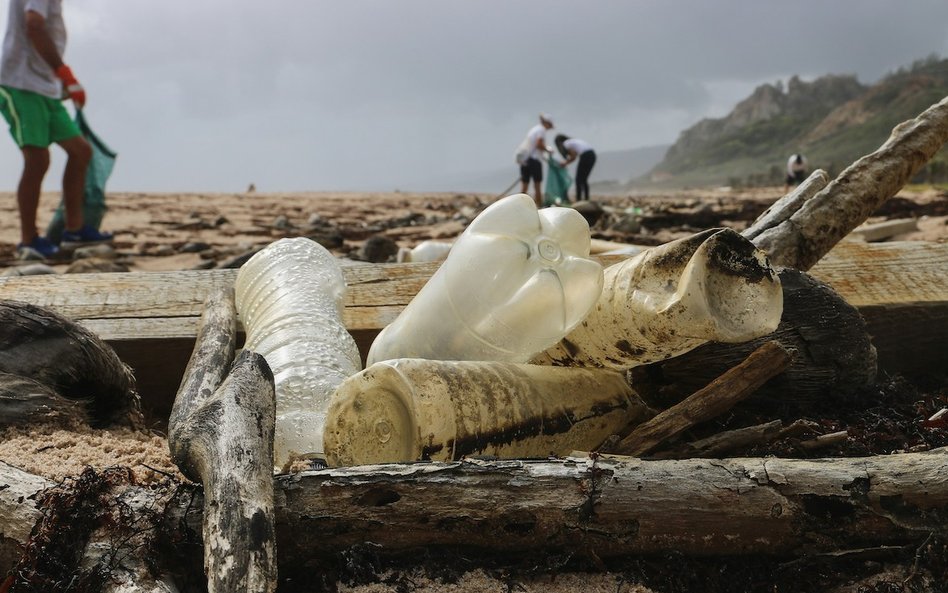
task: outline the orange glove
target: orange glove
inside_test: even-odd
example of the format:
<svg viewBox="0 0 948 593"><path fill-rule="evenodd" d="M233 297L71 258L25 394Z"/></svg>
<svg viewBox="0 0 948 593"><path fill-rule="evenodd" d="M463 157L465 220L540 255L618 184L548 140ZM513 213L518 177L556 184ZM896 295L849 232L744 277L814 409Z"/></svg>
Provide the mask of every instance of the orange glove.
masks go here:
<svg viewBox="0 0 948 593"><path fill-rule="evenodd" d="M75 77L71 70L67 65L63 64L55 72L56 76L62 81L64 89L69 98L73 100L76 106L81 109L84 105L86 100L86 94L84 89Z"/></svg>

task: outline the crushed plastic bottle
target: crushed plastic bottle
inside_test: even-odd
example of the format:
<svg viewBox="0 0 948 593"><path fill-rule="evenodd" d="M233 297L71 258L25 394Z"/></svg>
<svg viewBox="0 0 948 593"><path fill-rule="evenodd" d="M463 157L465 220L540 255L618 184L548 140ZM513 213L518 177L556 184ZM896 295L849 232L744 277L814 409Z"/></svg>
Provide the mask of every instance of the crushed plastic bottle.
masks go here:
<svg viewBox="0 0 948 593"><path fill-rule="evenodd" d="M333 466L425 460L448 461L474 455L489 455L504 458L532 458L568 454L574 450L593 450L612 435L634 423L648 419L652 414L620 373L597 369L562 368L491 361L440 361L416 359L402 359L379 362L343 382L335 392L329 410L325 434L326 460Z"/></svg>
<svg viewBox="0 0 948 593"><path fill-rule="evenodd" d="M765 253L735 231L728 229L711 229L706 231L650 249L606 269L604 287L599 302L587 318L563 340L534 359L535 364L600 367L621 370L681 355L709 341L732 343L747 341L773 332L778 326L783 310L783 296L780 282Z"/></svg>
<svg viewBox="0 0 948 593"><path fill-rule="evenodd" d="M357 346L342 322L342 310L346 289L345 280L337 259L318 243L306 238L280 239L256 254L241 267L235 283L236 305L246 331L245 350L251 350L265 357L274 375L276 398L276 427L274 441L275 466L281 468L293 457L321 457L326 410L332 393L342 381L360 370L361 362Z"/></svg>
<svg viewBox="0 0 948 593"><path fill-rule="evenodd" d="M497 201L478 215L456 241L446 260L393 323L382 330L370 349L367 364L395 358L420 358L440 360L495 360L511 362L524 362L556 343L584 318L599 298L602 285L602 266L589 257L590 235L586 220L572 208L548 208L538 211L532 198L524 194L516 194Z"/></svg>
<svg viewBox="0 0 948 593"><path fill-rule="evenodd" d="M441 261L446 259L452 247L452 243L440 241L427 240L410 249L402 247L397 251L396 261L400 263Z"/></svg>

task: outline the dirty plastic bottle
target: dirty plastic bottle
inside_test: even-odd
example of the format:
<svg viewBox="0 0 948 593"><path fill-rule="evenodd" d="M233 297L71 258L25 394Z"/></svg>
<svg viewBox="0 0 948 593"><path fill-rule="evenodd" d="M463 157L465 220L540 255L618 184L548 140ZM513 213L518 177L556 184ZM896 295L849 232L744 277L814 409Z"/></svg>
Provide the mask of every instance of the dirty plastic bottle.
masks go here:
<svg viewBox="0 0 948 593"><path fill-rule="evenodd" d="M442 361L415 359L399 359L377 363L343 382L333 395L326 424L325 445L327 463L336 466L421 460L449 461L475 455L489 455L504 458L532 458L568 454L574 450L592 450L629 425L647 420L652 414L620 373L598 369L563 368L491 361Z"/></svg>
<svg viewBox="0 0 948 593"><path fill-rule="evenodd" d="M423 241L413 248L399 248L396 258L398 263L440 261L445 260L453 244L448 242L428 240Z"/></svg>
<svg viewBox="0 0 948 593"><path fill-rule="evenodd" d="M647 250L606 269L604 287L599 302L587 318L562 341L532 360L537 364L602 367L620 371L683 354L709 341L732 343L747 341L773 332L778 326L783 310L783 296L780 282L765 253L735 231L728 229L712 229Z"/></svg>
<svg viewBox="0 0 948 593"><path fill-rule="evenodd" d="M510 362L524 362L556 343L583 319L597 301L602 288L602 269L599 263L589 258L590 239L588 225L583 217L572 208L548 208L538 211L532 199L523 193L499 200L481 212L455 242L446 260L392 324L383 329L372 345L366 364L397 358L419 358L443 360L498 360Z"/></svg>
<svg viewBox="0 0 948 593"><path fill-rule="evenodd" d="M274 375L276 398L276 425L274 443L275 466L280 469L293 457L322 457L323 430L326 410L332 393L342 381L360 370L361 362L356 344L342 323L342 309L346 288L344 276L336 258L318 243L306 238L279 239L256 254L244 264L238 273L235 285L236 305L246 333L244 348L264 355Z"/></svg>

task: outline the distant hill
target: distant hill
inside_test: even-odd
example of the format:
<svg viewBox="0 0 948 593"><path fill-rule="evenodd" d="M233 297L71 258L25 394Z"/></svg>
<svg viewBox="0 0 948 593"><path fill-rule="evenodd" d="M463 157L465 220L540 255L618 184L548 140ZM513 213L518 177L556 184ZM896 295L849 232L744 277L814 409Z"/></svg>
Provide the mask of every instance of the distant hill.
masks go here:
<svg viewBox="0 0 948 593"><path fill-rule="evenodd" d="M786 160L791 153L800 152L806 155L812 168L825 168L832 176L860 157L873 151L885 141L896 124L916 116L948 94L948 61L933 56L891 74L871 86L862 85L854 76L828 75L807 83L793 76L784 89L782 83L761 85L724 118L703 120L682 132L661 161L645 175L635 180L634 185L662 186L753 185L782 183ZM929 168L931 173L945 174L948 170L948 150L943 149Z"/></svg>

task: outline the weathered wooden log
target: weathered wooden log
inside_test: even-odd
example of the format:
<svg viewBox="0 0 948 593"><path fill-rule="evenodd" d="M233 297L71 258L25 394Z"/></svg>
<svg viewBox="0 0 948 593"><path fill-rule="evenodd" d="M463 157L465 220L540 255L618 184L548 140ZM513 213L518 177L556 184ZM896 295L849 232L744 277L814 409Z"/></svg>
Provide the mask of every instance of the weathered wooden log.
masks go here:
<svg viewBox="0 0 948 593"><path fill-rule="evenodd" d="M0 304L0 372L29 378L54 390L63 397L89 401L88 410L94 426L102 426L118 422L140 428L143 424L140 401L132 371L118 357L112 348L87 329L53 311L26 303L2 300Z"/></svg>
<svg viewBox="0 0 948 593"><path fill-rule="evenodd" d="M212 293L208 300L199 338L175 402L169 427L169 443L173 457L187 476L201 481L205 492L203 531L205 552L204 559L209 593L271 592L276 590L277 564L275 547L272 474L275 413L274 380L266 361L256 353L243 351L224 380L217 384L233 353L236 330L236 312L232 289Z"/></svg>
<svg viewBox="0 0 948 593"><path fill-rule="evenodd" d="M948 141L948 96L918 116L895 127L886 142L874 152L861 158L847 168L834 180L784 222L756 236L753 240L757 246L767 251L773 264L808 270L827 253L844 237L861 224L881 205L900 190Z"/></svg>
<svg viewBox="0 0 948 593"><path fill-rule="evenodd" d="M833 290L804 273L787 267L779 273L784 297L784 312L777 330L770 335L741 344L707 344L681 356L632 370L632 383L645 399L663 408L686 397L709 383L716 377L738 364L766 341L774 340L795 354L793 362L787 370L760 388L752 399L742 403L741 408L754 408L760 405L774 406L785 411L806 408L816 401L828 398L843 398L868 385L875 379L877 371L876 354L865 325L857 310L842 299Z"/></svg>
<svg viewBox="0 0 948 593"><path fill-rule="evenodd" d="M9 426L22 426L54 420L71 418L86 423L90 420L86 408L87 400L66 399L49 386L26 377L0 372L0 427Z"/></svg>
<svg viewBox="0 0 948 593"><path fill-rule="evenodd" d="M804 203L813 197L829 183L829 175L823 169L816 169L812 174L792 191L778 200L764 212L747 228L741 234L745 237L752 240L765 231L775 227L787 220L802 207Z"/></svg>
<svg viewBox="0 0 948 593"><path fill-rule="evenodd" d="M899 544L917 540L929 533L948 534L948 448L925 452L872 457L805 460L758 458L671 461L617 458L516 461L395 464L311 471L276 477L277 540L281 570L316 571L327 556L369 542L381 556L449 546L487 554L574 552L607 558L631 554L670 552L700 556L754 554L803 555L864 546ZM191 497L183 492L145 513L130 495L126 521L138 521L140 530L163 520L169 537L200 520L200 492ZM18 499L0 492L0 504L32 507L29 491L44 482L0 463L0 484L19 491ZM0 513L0 533L11 534L9 512Z"/></svg>
<svg viewBox="0 0 948 593"><path fill-rule="evenodd" d="M640 456L649 452L664 442L693 426L718 416L749 396L770 379L780 374L790 365L792 355L777 342L769 341L757 348L742 362L684 400L635 427L615 448L615 452L627 455Z"/></svg>
<svg viewBox="0 0 948 593"><path fill-rule="evenodd" d="M0 534L0 573L9 574L0 591L101 591L105 593L174 593L178 591L168 574L167 563L153 555L157 533L165 507L173 497L173 487L155 488L130 487L133 481L127 469L111 468L99 474L89 467L79 476L54 484L0 462Z"/></svg>

